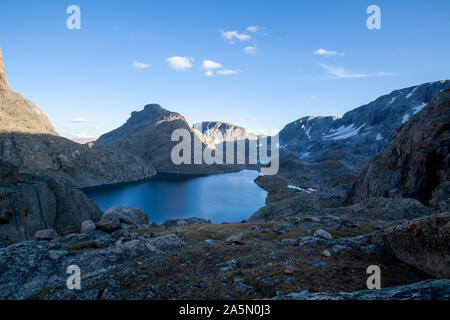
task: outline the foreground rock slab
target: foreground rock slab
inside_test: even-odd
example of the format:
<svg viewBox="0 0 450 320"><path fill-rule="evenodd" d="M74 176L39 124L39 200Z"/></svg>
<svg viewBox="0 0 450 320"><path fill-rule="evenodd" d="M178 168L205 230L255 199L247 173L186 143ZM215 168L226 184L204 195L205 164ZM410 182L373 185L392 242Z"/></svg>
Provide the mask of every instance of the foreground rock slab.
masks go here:
<svg viewBox="0 0 450 320"><path fill-rule="evenodd" d="M384 246L394 253L397 258L406 263L416 267L438 278L450 278L450 214L442 214L442 215L426 217L421 219L413 220L393 229L383 233L378 241L382 242Z"/></svg>
<svg viewBox="0 0 450 320"><path fill-rule="evenodd" d="M446 300L450 299L450 280L446 279L441 280L430 280L408 285L399 286L390 288L384 288L377 290L365 290L347 293L346 292L328 293L310 293L306 291L298 293L291 293L286 295L275 297L274 300Z"/></svg>

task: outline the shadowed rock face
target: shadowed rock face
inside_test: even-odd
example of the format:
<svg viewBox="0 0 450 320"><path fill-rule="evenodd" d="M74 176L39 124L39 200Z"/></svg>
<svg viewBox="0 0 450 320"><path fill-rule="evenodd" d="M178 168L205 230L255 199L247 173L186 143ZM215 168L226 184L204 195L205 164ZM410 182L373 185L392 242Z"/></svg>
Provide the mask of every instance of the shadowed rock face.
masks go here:
<svg viewBox="0 0 450 320"><path fill-rule="evenodd" d="M78 144L62 137L57 136L15 133L0 134L0 160L9 162L23 170L49 175L64 174L79 188L94 186L135 181L150 177L156 173L155 169L147 164L142 160L132 155L126 154L117 150L92 150L88 146Z"/></svg>
<svg viewBox="0 0 450 320"><path fill-rule="evenodd" d="M449 169L450 129L450 89L446 89L439 95L426 107L413 118L400 128L384 152L370 161L354 183L348 194L347 203L355 203L371 197L400 197L415 198L427 204L431 198L433 190L441 184L450 180Z"/></svg>
<svg viewBox="0 0 450 320"><path fill-rule="evenodd" d="M8 245L15 242L27 240L32 240L35 233L45 229L53 229L60 234L79 232L83 220L90 220L98 221L102 213L95 203L87 198L83 193L74 187L70 181L62 175L52 177L45 175L19 173L17 168L6 162L0 161L1 170L0 175L0 246Z"/></svg>
<svg viewBox="0 0 450 320"><path fill-rule="evenodd" d="M447 213L437 216L431 216L411 221L404 224L391 230L386 231L374 240L380 242L399 259L408 264L416 267L438 278L450 278L450 215Z"/></svg>

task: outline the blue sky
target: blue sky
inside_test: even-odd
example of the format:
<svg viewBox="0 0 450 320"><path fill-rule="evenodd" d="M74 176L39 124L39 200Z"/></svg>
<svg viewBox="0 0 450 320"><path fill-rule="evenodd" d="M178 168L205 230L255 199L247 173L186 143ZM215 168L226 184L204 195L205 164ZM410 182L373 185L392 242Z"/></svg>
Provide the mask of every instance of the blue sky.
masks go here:
<svg viewBox="0 0 450 320"><path fill-rule="evenodd" d="M181 113L191 123L203 120L223 120L257 130L280 129L290 122L307 115L340 115L393 90L426 82L450 78L450 43L447 38L450 31L450 0L418 1L361 1L357 0L325 1L216 0L166 1L102 1L98 0L42 1L0 0L0 39L10 84L14 90L33 101L48 115L58 132L69 137L95 136L113 129L125 122L133 110L140 110L148 103L158 103L167 109ZM73 3L81 8L81 30L68 30L66 8ZM381 8L381 30L368 30L366 8L373 3Z"/></svg>

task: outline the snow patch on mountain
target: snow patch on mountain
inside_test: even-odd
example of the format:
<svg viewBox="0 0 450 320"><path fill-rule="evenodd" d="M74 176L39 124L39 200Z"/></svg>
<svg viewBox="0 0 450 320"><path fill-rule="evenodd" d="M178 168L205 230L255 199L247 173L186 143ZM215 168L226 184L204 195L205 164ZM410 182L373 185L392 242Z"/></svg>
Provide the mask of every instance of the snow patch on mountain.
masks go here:
<svg viewBox="0 0 450 320"><path fill-rule="evenodd" d="M342 126L337 129L332 129L330 130L331 134L324 136L323 139L328 140L333 140L335 141L347 139L354 136L358 135L359 131L367 124L365 124L358 128L355 128L354 124L353 124L346 126Z"/></svg>
<svg viewBox="0 0 450 320"><path fill-rule="evenodd" d="M414 115L420 112L424 107L428 105L427 103L422 103L422 104L416 107L415 107L413 111L414 111Z"/></svg>
<svg viewBox="0 0 450 320"><path fill-rule="evenodd" d="M410 116L408 112L407 114L403 115L402 124L406 123L410 118Z"/></svg>
<svg viewBox="0 0 450 320"><path fill-rule="evenodd" d="M416 86L406 97L408 99L411 97L418 88L420 86Z"/></svg>

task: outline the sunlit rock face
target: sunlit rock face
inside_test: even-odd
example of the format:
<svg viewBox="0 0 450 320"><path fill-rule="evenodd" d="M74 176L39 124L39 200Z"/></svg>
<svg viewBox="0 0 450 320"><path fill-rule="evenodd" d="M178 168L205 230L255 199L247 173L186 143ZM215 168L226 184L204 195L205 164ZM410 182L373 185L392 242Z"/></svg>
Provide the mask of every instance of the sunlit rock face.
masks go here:
<svg viewBox="0 0 450 320"><path fill-rule="evenodd" d="M5 71L5 66L3 60L2 52L0 46L0 89L9 89L9 84L6 78Z"/></svg>
<svg viewBox="0 0 450 320"><path fill-rule="evenodd" d="M0 133L8 132L15 132L35 134L44 134L57 135L53 127L45 114L30 101L24 98L19 94L12 91L6 78L4 61L2 56L1 47L0 50Z"/></svg>

